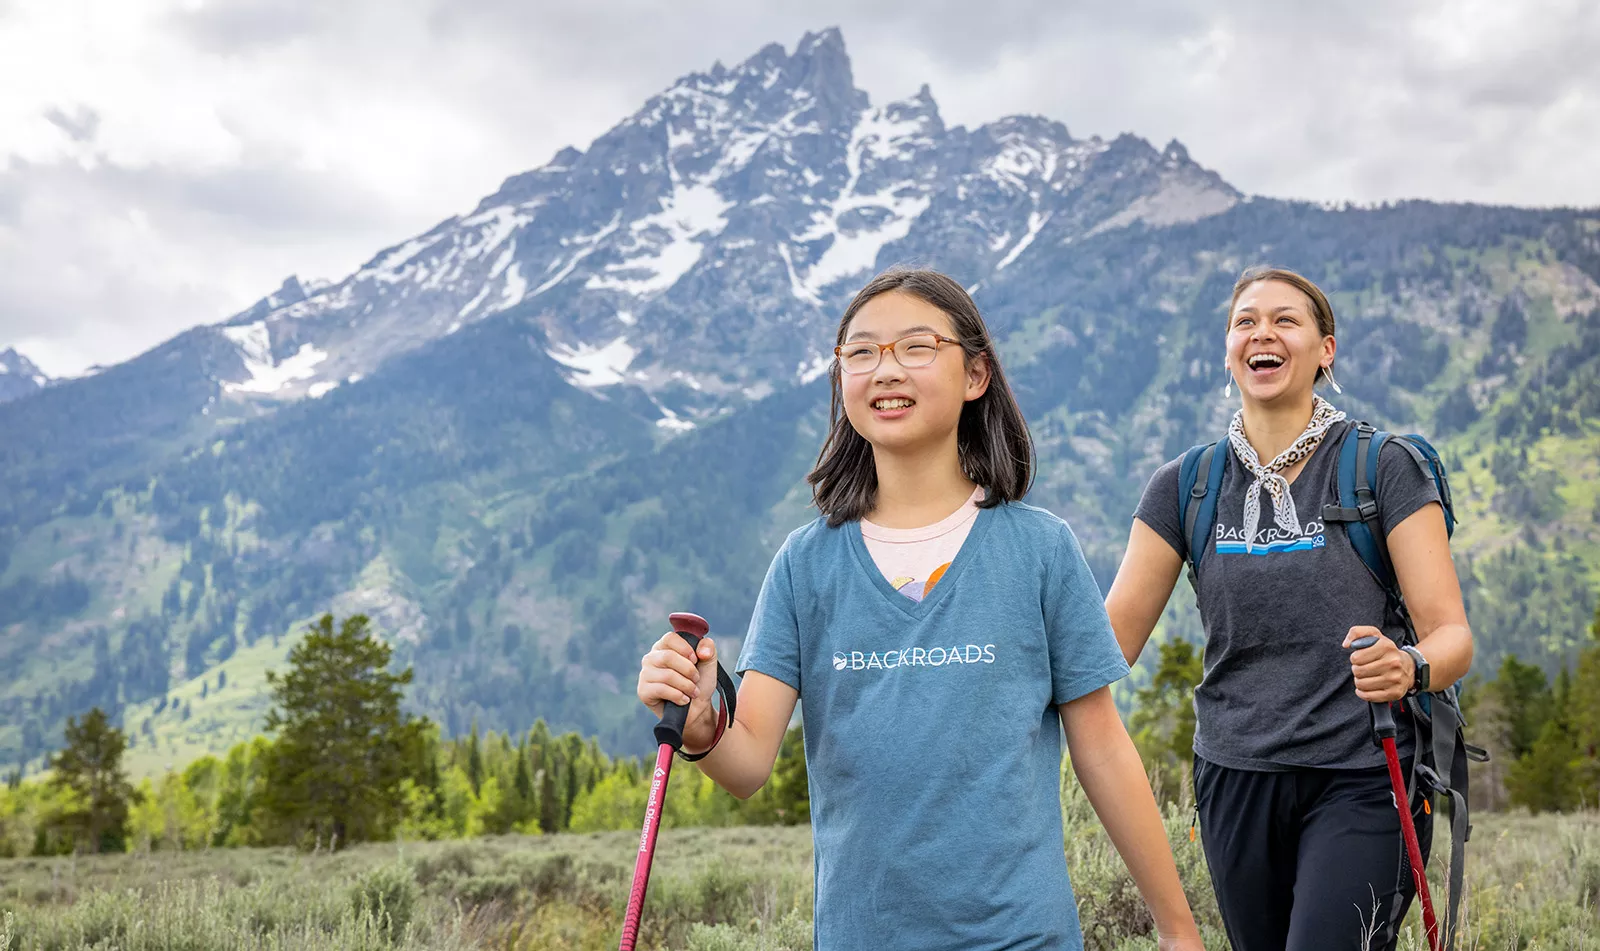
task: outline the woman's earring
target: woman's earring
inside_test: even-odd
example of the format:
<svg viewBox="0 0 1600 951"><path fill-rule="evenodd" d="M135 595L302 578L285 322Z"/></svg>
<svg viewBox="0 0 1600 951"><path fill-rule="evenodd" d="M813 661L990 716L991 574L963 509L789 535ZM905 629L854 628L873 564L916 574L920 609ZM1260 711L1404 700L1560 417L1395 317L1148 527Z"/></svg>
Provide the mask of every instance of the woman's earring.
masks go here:
<svg viewBox="0 0 1600 951"><path fill-rule="evenodd" d="M1342 388L1334 378L1331 370L1331 366L1323 366L1321 370L1327 381L1332 387L1336 394L1342 394Z"/></svg>
<svg viewBox="0 0 1600 951"><path fill-rule="evenodd" d="M1231 399L1232 393L1232 385L1233 381L1231 373L1225 363L1225 372L1229 378L1223 392L1225 399Z"/></svg>

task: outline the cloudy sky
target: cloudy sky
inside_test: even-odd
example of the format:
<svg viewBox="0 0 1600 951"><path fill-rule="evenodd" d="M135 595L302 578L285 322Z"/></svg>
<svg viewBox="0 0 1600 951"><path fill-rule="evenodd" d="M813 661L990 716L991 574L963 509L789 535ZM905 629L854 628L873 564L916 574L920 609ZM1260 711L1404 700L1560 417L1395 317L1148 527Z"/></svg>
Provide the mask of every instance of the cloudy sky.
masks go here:
<svg viewBox="0 0 1600 951"><path fill-rule="evenodd" d="M814 0L804 5L725 0L78 0L0 0L0 350L13 344L55 376L125 359L192 325L220 320L276 287L285 276L340 278L376 251L472 206L509 174L540 165L564 144L582 147L684 73L740 61L769 41L791 48L805 31L842 26L858 84L879 104L930 84L948 123L973 125L1019 111L1061 119L1076 136L1133 132L1161 145L1172 137L1242 190L1272 196L1365 202L1412 197L1518 205L1600 205L1600 5L1590 0L1384 0L1342 3L1253 0L1118 0L1114 3L1062 3L1057 0Z"/></svg>

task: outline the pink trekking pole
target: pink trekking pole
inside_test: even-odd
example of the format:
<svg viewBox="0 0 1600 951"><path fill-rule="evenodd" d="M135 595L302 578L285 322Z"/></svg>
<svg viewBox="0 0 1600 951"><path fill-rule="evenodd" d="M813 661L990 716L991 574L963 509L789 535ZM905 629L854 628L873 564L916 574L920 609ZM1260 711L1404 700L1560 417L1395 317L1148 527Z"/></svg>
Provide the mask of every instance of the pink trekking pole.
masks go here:
<svg viewBox="0 0 1600 951"><path fill-rule="evenodd" d="M1428 885L1423 861L1398 756L1396 741L1397 729L1390 703L1372 703L1374 731L1383 748L1407 852L1419 900L1421 904L1425 931L1430 948L1436 951L1441 949L1439 931ZM1369 636L1351 642L1352 649L1363 649L1377 643L1377 637Z"/></svg>
<svg viewBox="0 0 1600 951"><path fill-rule="evenodd" d="M674 754L681 748L688 711L687 705L665 703L661 719L653 731L659 746L648 797L630 896L625 915L619 951L633 951L638 934L640 920L650 874L653 855ZM669 617L673 630L695 650L709 631L709 625L702 617L688 613L674 613Z"/></svg>

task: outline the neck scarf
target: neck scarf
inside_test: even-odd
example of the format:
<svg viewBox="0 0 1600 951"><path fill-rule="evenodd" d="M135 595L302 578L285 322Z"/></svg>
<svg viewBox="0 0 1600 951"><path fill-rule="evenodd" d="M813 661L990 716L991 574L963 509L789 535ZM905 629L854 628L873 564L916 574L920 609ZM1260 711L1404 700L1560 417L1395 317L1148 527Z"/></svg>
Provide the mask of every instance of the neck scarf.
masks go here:
<svg viewBox="0 0 1600 951"><path fill-rule="evenodd" d="M1246 494L1243 517L1243 529L1248 551L1253 551L1253 544L1260 518L1260 493L1264 487L1272 498L1274 524L1295 536L1301 534L1301 526L1287 480L1281 475L1281 471L1310 456L1316 449L1331 426L1346 419L1346 413L1337 410L1321 396L1314 396L1313 412L1306 429L1291 445L1265 466L1260 463L1257 453L1245 436L1242 410L1236 412L1229 427L1228 438L1235 453L1255 477Z"/></svg>

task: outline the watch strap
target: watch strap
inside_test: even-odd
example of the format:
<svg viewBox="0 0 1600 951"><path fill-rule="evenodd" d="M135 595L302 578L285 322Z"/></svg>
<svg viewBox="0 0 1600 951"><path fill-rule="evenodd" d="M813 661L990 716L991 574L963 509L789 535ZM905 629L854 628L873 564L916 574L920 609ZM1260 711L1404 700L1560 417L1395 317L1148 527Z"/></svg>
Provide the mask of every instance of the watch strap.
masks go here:
<svg viewBox="0 0 1600 951"><path fill-rule="evenodd" d="M1414 683L1409 693L1414 694L1428 691L1431 686L1429 682L1431 680L1429 663L1419 649L1412 645L1405 645L1400 648L1413 658L1414 666Z"/></svg>

